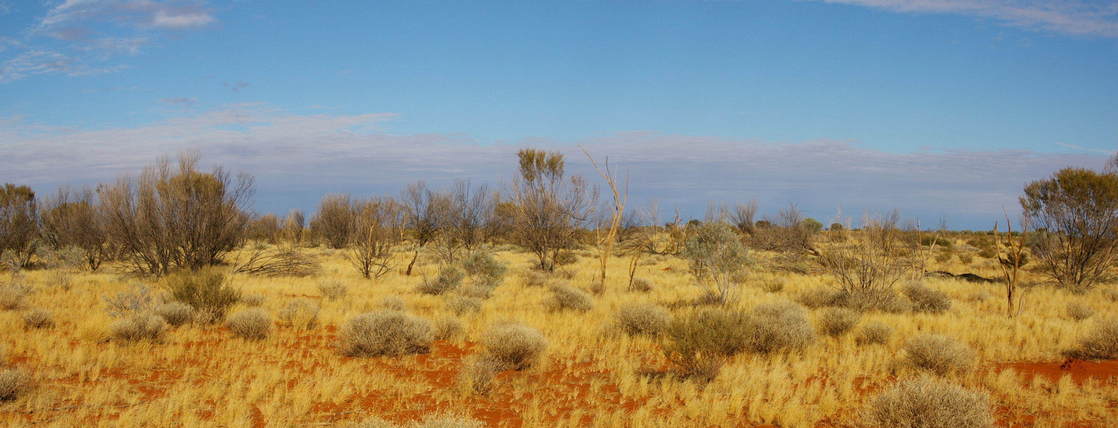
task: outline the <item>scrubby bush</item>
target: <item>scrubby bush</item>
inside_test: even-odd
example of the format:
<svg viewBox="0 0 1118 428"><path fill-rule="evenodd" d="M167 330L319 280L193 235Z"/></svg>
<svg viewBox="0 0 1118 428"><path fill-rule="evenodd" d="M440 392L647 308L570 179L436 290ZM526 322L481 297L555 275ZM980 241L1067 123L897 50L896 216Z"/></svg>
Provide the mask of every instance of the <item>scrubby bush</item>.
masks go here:
<svg viewBox="0 0 1118 428"><path fill-rule="evenodd" d="M568 285L563 285L559 284L551 287L551 295L546 304L552 311L568 309L578 311L587 311L591 309L593 305L593 301L589 294Z"/></svg>
<svg viewBox="0 0 1118 428"><path fill-rule="evenodd" d="M859 344L884 344L888 343L894 329L887 324L877 321L864 324L859 332L858 336L856 340Z"/></svg>
<svg viewBox="0 0 1118 428"><path fill-rule="evenodd" d="M1087 335L1081 338L1077 347L1065 353L1070 357L1084 359L1111 359L1118 358L1118 318L1096 320L1093 328Z"/></svg>
<svg viewBox="0 0 1118 428"><path fill-rule="evenodd" d="M26 328L33 329L42 329L54 327L54 322L50 312L40 309L34 309L23 314L23 321Z"/></svg>
<svg viewBox="0 0 1118 428"><path fill-rule="evenodd" d="M278 314L278 318L283 325L306 330L310 330L316 328L318 320L319 306L308 299L297 299L287 304Z"/></svg>
<svg viewBox="0 0 1118 428"><path fill-rule="evenodd" d="M930 288L919 282L909 282L903 286L902 291L905 295L912 303L912 310L916 312L939 313L947 311L951 306L951 302L948 296L944 293Z"/></svg>
<svg viewBox="0 0 1118 428"><path fill-rule="evenodd" d="M395 310L379 310L360 315L348 321L340 331L341 351L348 356L360 356L364 357L385 355L394 356L428 352L433 339L430 322Z"/></svg>
<svg viewBox="0 0 1118 428"><path fill-rule="evenodd" d="M1066 313L1068 317L1076 321L1082 321L1094 316L1095 311L1092 307L1081 302L1073 301L1068 304L1066 308Z"/></svg>
<svg viewBox="0 0 1118 428"><path fill-rule="evenodd" d="M392 423L378 417L372 417L364 420L356 424L350 425L349 428L481 428L485 426L484 423L471 418L449 414L438 414L426 417L422 422L415 422L404 425L400 425Z"/></svg>
<svg viewBox="0 0 1118 428"><path fill-rule="evenodd" d="M24 299L29 292L26 288L15 286L8 285L4 286L0 286L0 310L16 310L21 309L24 305Z"/></svg>
<svg viewBox="0 0 1118 428"><path fill-rule="evenodd" d="M634 278L630 287L630 290L636 292L647 293L652 291L653 287L652 283L646 279L640 278Z"/></svg>
<svg viewBox="0 0 1118 428"><path fill-rule="evenodd" d="M844 308L828 308L821 312L818 317L819 328L822 333L834 337L841 336L851 330L857 323L860 317L860 313Z"/></svg>
<svg viewBox="0 0 1118 428"><path fill-rule="evenodd" d="M207 323L213 323L223 320L228 309L240 300L241 293L229 284L225 275L214 269L204 269L196 272L182 272L168 277L165 283L174 300L187 304L194 308L197 320Z"/></svg>
<svg viewBox="0 0 1118 428"><path fill-rule="evenodd" d="M270 334L272 326L272 320L270 315L262 309L258 308L252 308L237 312L231 315L226 322L226 326L235 335L242 338L252 340L261 340L265 338Z"/></svg>
<svg viewBox="0 0 1118 428"><path fill-rule="evenodd" d="M18 398L30 389L31 385L31 377L25 372L18 369L6 369L0 372L0 401L11 401Z"/></svg>
<svg viewBox="0 0 1118 428"><path fill-rule="evenodd" d="M460 337L464 334L464 328L460 320L453 317L445 316L434 320L432 328L432 335L435 340L451 340Z"/></svg>
<svg viewBox="0 0 1118 428"><path fill-rule="evenodd" d="M477 251L471 254L462 261L461 265L466 274L476 279L477 283L488 285L495 285L499 284L507 270L506 266L498 261L493 255L487 252Z"/></svg>
<svg viewBox="0 0 1118 428"><path fill-rule="evenodd" d="M803 306L814 309L831 306L835 306L843 292L841 290L824 287L818 287L804 291L796 296L795 300Z"/></svg>
<svg viewBox="0 0 1118 428"><path fill-rule="evenodd" d="M167 329L167 324L162 318L153 314L145 314L135 314L127 318L121 319L112 323L109 328L111 336L116 340L124 342L149 341L158 342L162 339Z"/></svg>
<svg viewBox="0 0 1118 428"><path fill-rule="evenodd" d="M751 322L747 315L740 312L721 309L710 309L672 319L666 330L665 339L661 347L667 359L678 366L681 376L707 381L716 377L725 359L744 350L750 342Z"/></svg>
<svg viewBox="0 0 1118 428"><path fill-rule="evenodd" d="M868 426L894 428L984 428L992 426L994 422L988 395L982 392L968 390L958 385L929 377L921 377L900 382L896 384L871 400L864 413L864 418Z"/></svg>
<svg viewBox="0 0 1118 428"><path fill-rule="evenodd" d="M648 303L632 303L621 306L616 315L616 321L621 330L630 335L657 335L665 331L671 321L671 314L664 308L654 304Z"/></svg>
<svg viewBox="0 0 1118 428"><path fill-rule="evenodd" d="M380 308L398 311L404 311L406 307L406 303L401 297L394 295L390 295L382 298L380 302Z"/></svg>
<svg viewBox="0 0 1118 428"><path fill-rule="evenodd" d="M970 370L975 365L975 356L973 351L967 346L945 336L932 334L922 334L912 338L906 343L904 348L908 363L915 368L929 371L940 376Z"/></svg>
<svg viewBox="0 0 1118 428"><path fill-rule="evenodd" d="M706 223L695 228L694 232L685 242L680 256L688 260L690 271L697 281L708 286L721 297L722 302L730 300L737 284L732 279L745 269L749 253L731 226L724 223Z"/></svg>
<svg viewBox="0 0 1118 428"><path fill-rule="evenodd" d="M169 302L156 307L155 314L161 317L171 326L177 327L183 325L192 321L194 314L194 309L188 305L180 302Z"/></svg>
<svg viewBox="0 0 1118 428"><path fill-rule="evenodd" d="M261 295L255 294L249 295L243 295L240 301L242 304L248 307L257 307L262 306L265 301L265 297Z"/></svg>
<svg viewBox="0 0 1118 428"><path fill-rule="evenodd" d="M828 288L816 288L803 292L795 298L797 302L808 308L839 307L850 309L861 312L874 311L896 313L906 311L910 306L891 289L870 289L850 291Z"/></svg>
<svg viewBox="0 0 1118 428"><path fill-rule="evenodd" d="M417 291L424 294L437 295L441 295L451 291L459 287L464 279L464 275L462 271L453 267L444 267L439 273L434 280L429 280L428 278L424 278L421 284L417 287Z"/></svg>
<svg viewBox="0 0 1118 428"><path fill-rule="evenodd" d="M774 293L780 292L784 289L785 285L785 280L778 278L770 278L760 283L761 289L767 292Z"/></svg>
<svg viewBox="0 0 1118 428"><path fill-rule="evenodd" d="M459 296L471 298L477 300L484 300L490 298L492 295L493 288L489 286L478 284L473 285L464 286L457 289L456 292Z"/></svg>
<svg viewBox="0 0 1118 428"><path fill-rule="evenodd" d="M493 326L482 336L481 343L484 349L484 357L496 363L500 370L523 370L534 366L540 358L547 347L548 343L544 336L536 329L518 323L505 323Z"/></svg>
<svg viewBox="0 0 1118 428"><path fill-rule="evenodd" d="M815 339L814 331L807 317L807 311L802 307L790 302L779 302L759 305L749 312L750 330L749 349L754 352L767 353L788 349L800 349L812 343Z"/></svg>
<svg viewBox="0 0 1118 428"><path fill-rule="evenodd" d="M465 364L460 372L458 382L462 385L479 394L486 394L491 390L493 381L496 377L498 372L502 369L502 364L490 358L475 358Z"/></svg>
<svg viewBox="0 0 1118 428"><path fill-rule="evenodd" d="M336 280L325 280L318 283L317 287L322 296L327 299L333 301L346 296L348 292L348 288L347 285L340 281Z"/></svg>
<svg viewBox="0 0 1118 428"><path fill-rule="evenodd" d="M156 298L150 288L140 283L132 283L127 291L121 291L110 297L103 298L106 305L108 314L115 318L121 318L134 314L143 313L151 310L154 306L156 302Z"/></svg>
<svg viewBox="0 0 1118 428"><path fill-rule="evenodd" d="M476 312L480 311L482 304L482 300L477 298L465 296L453 295L455 296L449 296L446 301L446 307L458 315L470 312Z"/></svg>

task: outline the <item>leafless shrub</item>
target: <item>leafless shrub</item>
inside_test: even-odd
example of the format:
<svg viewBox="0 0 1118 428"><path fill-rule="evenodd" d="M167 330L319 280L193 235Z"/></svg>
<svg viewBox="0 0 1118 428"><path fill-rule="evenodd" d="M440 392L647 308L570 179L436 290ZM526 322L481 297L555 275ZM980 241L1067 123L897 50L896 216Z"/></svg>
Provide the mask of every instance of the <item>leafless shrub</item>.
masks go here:
<svg viewBox="0 0 1118 428"><path fill-rule="evenodd" d="M864 418L868 426L886 427L935 428L984 428L992 426L994 422L988 395L982 392L972 391L948 382L929 377L920 377L899 382L871 400L864 413Z"/></svg>
<svg viewBox="0 0 1118 428"><path fill-rule="evenodd" d="M405 229L411 234L411 241L414 245L414 250L412 258L405 271L405 275L410 276L422 250L430 243L439 237L444 225L442 220L450 209L451 200L447 195L435 193L429 189L422 180L408 185L401 197L401 203L404 208Z"/></svg>
<svg viewBox="0 0 1118 428"><path fill-rule="evenodd" d="M305 227L305 217L302 211L296 209L289 212L283 219L281 228L279 232L279 239L283 242L294 247L299 246L304 241Z"/></svg>
<svg viewBox="0 0 1118 428"><path fill-rule="evenodd" d="M270 248L259 246L251 251L244 262L235 262L232 272L269 277L279 277L283 276L300 277L312 276L320 271L320 265L316 260L294 248Z"/></svg>
<svg viewBox="0 0 1118 428"><path fill-rule="evenodd" d="M39 207L33 190L29 187L10 184L4 184L0 189L0 256L8 256L17 269L28 265L37 248L39 231Z"/></svg>
<svg viewBox="0 0 1118 428"><path fill-rule="evenodd" d="M51 313L48 311L40 309L33 309L23 314L23 318L24 326L29 329L44 329L53 327L55 325Z"/></svg>
<svg viewBox="0 0 1118 428"><path fill-rule="evenodd" d="M262 309L258 308L251 308L233 313L226 321L226 327L235 335L242 338L252 340L261 340L266 338L270 334L272 326L272 320L270 315Z"/></svg>
<svg viewBox="0 0 1118 428"><path fill-rule="evenodd" d="M246 228L245 239L270 243L274 244L278 242L280 227L279 218L272 214L267 214L262 216L252 216L248 222Z"/></svg>
<svg viewBox="0 0 1118 428"><path fill-rule="evenodd" d="M511 323L505 323L493 326L482 336L481 341L484 350L483 357L492 361L502 370L524 370L535 365L548 345L547 341L541 333L535 329L521 324Z"/></svg>
<svg viewBox="0 0 1118 428"><path fill-rule="evenodd" d="M630 335L658 335L666 330L671 321L671 315L665 308L649 303L631 303L622 306L616 314L616 321L621 330Z"/></svg>
<svg viewBox="0 0 1118 428"><path fill-rule="evenodd" d="M91 270L97 270L101 264L109 255L109 240L103 223L98 216L95 193L89 189L74 191L64 188L59 190L54 198L44 201L42 212L42 235L54 250L69 248L77 249L84 264Z"/></svg>
<svg viewBox="0 0 1118 428"><path fill-rule="evenodd" d="M1066 313L1068 317L1076 321L1082 321L1091 317L1095 314L1095 310L1090 306L1080 302L1073 301L1068 304L1066 308Z"/></svg>
<svg viewBox="0 0 1118 428"><path fill-rule="evenodd" d="M390 310L379 310L358 316L348 321L340 331L341 348L344 355L364 357L387 355L394 356L428 352L433 340L430 323L426 320L414 317L401 312Z"/></svg>
<svg viewBox="0 0 1118 428"><path fill-rule="evenodd" d="M1070 350L1065 352L1066 355L1073 358L1086 359L1111 359L1118 358L1118 318L1110 318L1096 320L1092 330L1088 334L1081 338L1076 348Z"/></svg>
<svg viewBox="0 0 1118 428"><path fill-rule="evenodd" d="M906 343L904 348L909 364L918 369L926 370L941 376L957 372L962 372L972 369L975 363L975 356L973 351L968 347L946 336L930 334L922 334L912 338Z"/></svg>
<svg viewBox="0 0 1118 428"><path fill-rule="evenodd" d="M348 286L344 283L338 280L323 280L318 282L317 287L321 295L331 301L339 299L346 296L348 293Z"/></svg>
<svg viewBox="0 0 1118 428"><path fill-rule="evenodd" d="M835 244L824 250L818 251L818 261L824 269L836 279L840 288L851 295L857 295L864 292L881 293L884 289L889 291L911 270L913 261L900 241L901 231L896 227L900 214L895 211L881 220L866 219L861 238L852 238L843 243Z"/></svg>
<svg viewBox="0 0 1118 428"><path fill-rule="evenodd" d="M122 291L110 297L103 298L106 305L108 314L115 318L121 318L133 314L146 312L151 310L156 305L156 298L150 288L140 283L132 283L127 291Z"/></svg>
<svg viewBox="0 0 1118 428"><path fill-rule="evenodd" d="M860 318L860 313L848 309L840 308L830 308L820 312L818 320L820 331L829 336L835 337L843 335L852 329L856 325Z"/></svg>
<svg viewBox="0 0 1118 428"><path fill-rule="evenodd" d="M6 369L0 372L0 402L12 401L17 399L28 391L29 391L32 385L31 377L24 371L17 369Z"/></svg>
<svg viewBox="0 0 1118 428"><path fill-rule="evenodd" d="M353 229L350 235L346 258L365 279L378 279L390 272L396 266L393 262L393 251L399 244L402 236L404 223L404 211L400 204L389 197L358 202L353 208Z"/></svg>
<svg viewBox="0 0 1118 428"><path fill-rule="evenodd" d="M278 316L281 325L307 330L311 330L317 327L319 308L315 303L308 299L297 299L287 304L283 309L279 311Z"/></svg>
<svg viewBox="0 0 1118 428"><path fill-rule="evenodd" d="M906 284L902 288L903 293L907 296L912 303L912 310L917 312L938 313L942 313L951 308L951 302L948 296L944 293L930 288L922 283L913 281Z"/></svg>
<svg viewBox="0 0 1118 428"><path fill-rule="evenodd" d="M455 263L463 251L472 255L477 252L488 236L490 229L488 223L493 216L494 206L494 196L485 185L475 187L468 181L457 181L449 193L444 196L446 202L441 205L439 232L435 239L435 249L445 263ZM469 275L476 275L471 271ZM469 268L464 266L469 273Z"/></svg>
<svg viewBox="0 0 1118 428"><path fill-rule="evenodd" d="M568 285L556 284L551 287L551 296L545 303L550 309L554 311L567 309L584 312L590 310L593 306L593 300L590 295L578 289Z"/></svg>
<svg viewBox="0 0 1118 428"><path fill-rule="evenodd" d="M805 218L795 204L791 204L780 211L776 220L767 219L763 222L758 222L752 230L748 241L752 247L772 251L803 253L812 249L814 236L822 226L817 221Z"/></svg>
<svg viewBox="0 0 1118 428"><path fill-rule="evenodd" d="M893 332L893 328L884 323L875 321L865 324L860 330L856 341L860 344L887 344Z"/></svg>
<svg viewBox="0 0 1118 428"><path fill-rule="evenodd" d="M456 268L448 266L440 270L438 275L432 280L425 278L417 287L417 291L424 294L437 295L441 295L457 289L461 284L464 278L462 271Z"/></svg>
<svg viewBox="0 0 1118 428"><path fill-rule="evenodd" d="M253 181L250 176L242 174L235 180L221 167L208 174L197 170L198 158L192 154L179 157L177 169L166 159L162 159L154 166L145 169L138 179L122 178L115 184L102 186L98 189L99 211L103 217L107 235L113 244L136 269L150 274L165 275L178 268L195 270L222 262L223 255L237 247L243 239L248 219L245 208L253 192Z"/></svg>
<svg viewBox="0 0 1118 428"><path fill-rule="evenodd" d="M157 306L154 311L154 313L164 319L169 326L176 327L186 324L192 321L194 317L194 309L190 306L180 302L170 302Z"/></svg>
<svg viewBox="0 0 1118 428"><path fill-rule="evenodd" d="M167 324L161 317L148 313L139 313L116 321L111 324L109 328L111 336L115 339L120 341L127 342L148 341L157 342L161 341L167 329Z"/></svg>
<svg viewBox="0 0 1118 428"><path fill-rule="evenodd" d="M560 254L577 246L580 226L588 220L597 200L598 193L596 188L591 188L583 178L578 176L565 177L565 161L562 154L555 152L549 153L531 148L519 151L520 176L513 183L512 194L514 213L512 236L516 242L535 255L538 261L537 268L546 271L552 271L558 263Z"/></svg>

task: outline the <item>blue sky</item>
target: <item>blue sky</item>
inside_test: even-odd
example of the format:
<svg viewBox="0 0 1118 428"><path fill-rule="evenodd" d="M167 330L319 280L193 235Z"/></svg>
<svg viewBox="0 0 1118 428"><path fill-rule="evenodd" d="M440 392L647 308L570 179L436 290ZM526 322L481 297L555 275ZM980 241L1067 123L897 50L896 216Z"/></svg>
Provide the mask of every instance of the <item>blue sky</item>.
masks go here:
<svg viewBox="0 0 1118 428"><path fill-rule="evenodd" d="M0 180L28 183L40 189L107 180L138 169L161 155L198 149L205 160L257 175L257 207L262 212L311 207L327 191L395 194L404 183L423 178L438 185L463 177L500 185L513 176L515 149L535 145L567 152L577 172L587 172L578 144L629 173L636 204L659 200L662 209L700 216L708 203L757 199L766 213L794 201L812 215L829 221L839 208L848 218L895 208L929 223L943 215L952 226L984 228L1005 209L1014 210L1021 185L1067 165L1098 167L1118 144L1118 2L1047 2L1028 0L946 0L730 1L378 2L70 0L50 2L0 0Z"/></svg>

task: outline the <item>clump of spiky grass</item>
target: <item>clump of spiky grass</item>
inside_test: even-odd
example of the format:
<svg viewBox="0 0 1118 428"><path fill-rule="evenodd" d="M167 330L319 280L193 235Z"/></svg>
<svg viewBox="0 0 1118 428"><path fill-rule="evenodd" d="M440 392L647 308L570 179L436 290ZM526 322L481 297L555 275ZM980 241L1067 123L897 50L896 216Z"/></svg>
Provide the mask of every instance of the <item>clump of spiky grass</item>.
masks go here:
<svg viewBox="0 0 1118 428"><path fill-rule="evenodd" d="M818 316L818 321L819 329L823 334L834 337L837 337L845 334L853 329L859 321L861 314L855 311L843 308L829 308L822 311Z"/></svg>
<svg viewBox="0 0 1118 428"><path fill-rule="evenodd" d="M424 294L435 295L441 295L457 289L462 283L465 276L463 272L456 268L447 266L441 269L436 277L432 280L426 278L416 287L416 291Z"/></svg>
<svg viewBox="0 0 1118 428"><path fill-rule="evenodd" d="M444 316L436 319L432 324L432 335L435 340L453 340L462 337L464 333L464 328L462 322L456 318L448 316Z"/></svg>
<svg viewBox="0 0 1118 428"><path fill-rule="evenodd" d="M23 318L24 326L29 329L43 329L52 328L55 324L52 316L50 312L42 309L33 309L23 314Z"/></svg>
<svg viewBox="0 0 1118 428"><path fill-rule="evenodd" d="M0 372L0 401L11 401L17 399L31 388L31 377L24 371L17 369L5 369Z"/></svg>
<svg viewBox="0 0 1118 428"><path fill-rule="evenodd" d="M474 297L455 295L453 295L448 297L445 303L447 308L458 315L480 311L482 304L482 300Z"/></svg>
<svg viewBox="0 0 1118 428"><path fill-rule="evenodd" d="M658 335L665 331L671 321L671 315L664 307L649 303L631 303L622 305L616 315L616 322L620 329L628 335Z"/></svg>
<svg viewBox="0 0 1118 428"><path fill-rule="evenodd" d="M325 298L332 301L345 297L348 293L348 286L343 282L336 280L326 280L318 282L317 287L321 295Z"/></svg>
<svg viewBox="0 0 1118 428"><path fill-rule="evenodd" d="M167 302L155 308L155 314L161 317L171 326L176 327L191 322L194 316L194 309L190 306L180 302Z"/></svg>
<svg viewBox="0 0 1118 428"><path fill-rule="evenodd" d="M864 324L857 335L856 342L860 344L888 344L893 331L892 327L880 321L875 321Z"/></svg>
<svg viewBox="0 0 1118 428"><path fill-rule="evenodd" d="M973 368L975 361L974 352L967 346L956 341L950 337L933 334L923 334L911 338L904 347L908 363L915 368L928 371L941 376L957 372L967 371Z"/></svg>
<svg viewBox="0 0 1118 428"><path fill-rule="evenodd" d="M493 326L482 335L481 342L483 349L483 357L495 363L502 370L522 370L535 366L548 345L546 338L536 329L522 324L514 323L504 323Z"/></svg>
<svg viewBox="0 0 1118 428"><path fill-rule="evenodd" d="M916 312L937 313L942 313L950 309L951 305L950 298L943 292L930 288L923 283L914 281L906 284L901 290L912 303L912 310Z"/></svg>
<svg viewBox="0 0 1118 428"><path fill-rule="evenodd" d="M1081 338L1079 342L1075 348L1065 352L1066 355L1073 358L1088 359L1111 359L1118 358L1118 318L1103 319L1096 320L1092 330L1088 334Z"/></svg>
<svg viewBox="0 0 1118 428"><path fill-rule="evenodd" d="M926 376L899 382L871 400L864 412L864 418L868 426L881 427L929 428L983 428L992 426L994 419L991 411L988 394L982 392L972 391L955 384Z"/></svg>
<svg viewBox="0 0 1118 428"><path fill-rule="evenodd" d="M226 321L226 325L233 334L241 338L252 340L261 340L267 338L271 331L272 325L272 320L270 315L262 309L258 308L251 308L233 313Z"/></svg>
<svg viewBox="0 0 1118 428"><path fill-rule="evenodd" d="M593 307L593 300L590 295L583 291L568 285L557 284L551 287L551 296L546 302L547 307L553 311L563 310L588 311Z"/></svg>
<svg viewBox="0 0 1118 428"><path fill-rule="evenodd" d="M140 313L113 322L109 327L111 337L118 341L127 342L149 341L153 342L157 342L161 341L167 329L167 323L160 317L156 315L148 313Z"/></svg>
<svg viewBox="0 0 1118 428"><path fill-rule="evenodd" d="M1077 301L1073 301L1068 304L1065 311L1068 317L1076 321L1082 321L1091 317L1095 314L1095 310L1090 306Z"/></svg>
<svg viewBox="0 0 1118 428"><path fill-rule="evenodd" d="M378 310L357 316L346 323L341 330L339 335L341 342L340 346L343 353L349 356L369 357L374 356L395 356L428 352L433 339L430 323L426 320L393 310Z"/></svg>
<svg viewBox="0 0 1118 428"><path fill-rule="evenodd" d="M287 304L278 314L278 318L281 324L286 326L308 330L316 328L318 321L319 306L309 299L297 299Z"/></svg>

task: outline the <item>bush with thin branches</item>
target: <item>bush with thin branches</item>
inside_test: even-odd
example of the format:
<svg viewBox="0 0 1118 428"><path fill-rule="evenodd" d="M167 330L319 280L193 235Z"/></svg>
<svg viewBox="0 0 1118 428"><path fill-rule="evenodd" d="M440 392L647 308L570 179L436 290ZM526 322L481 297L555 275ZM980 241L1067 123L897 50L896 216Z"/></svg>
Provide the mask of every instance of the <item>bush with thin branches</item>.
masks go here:
<svg viewBox="0 0 1118 428"><path fill-rule="evenodd" d="M431 325L428 321L398 311L385 309L362 314L348 321L340 331L341 349L344 355L362 357L387 356L427 353L433 340Z"/></svg>
<svg viewBox="0 0 1118 428"><path fill-rule="evenodd" d="M968 371L975 366L975 355L973 350L967 346L958 342L950 337L932 334L922 334L911 338L905 345L904 349L908 363L915 368L928 371L941 376L953 373Z"/></svg>

